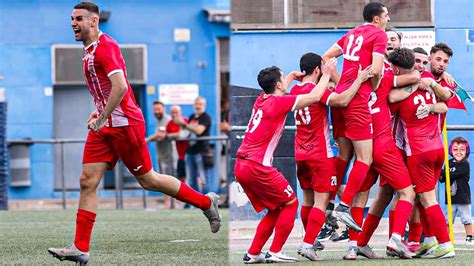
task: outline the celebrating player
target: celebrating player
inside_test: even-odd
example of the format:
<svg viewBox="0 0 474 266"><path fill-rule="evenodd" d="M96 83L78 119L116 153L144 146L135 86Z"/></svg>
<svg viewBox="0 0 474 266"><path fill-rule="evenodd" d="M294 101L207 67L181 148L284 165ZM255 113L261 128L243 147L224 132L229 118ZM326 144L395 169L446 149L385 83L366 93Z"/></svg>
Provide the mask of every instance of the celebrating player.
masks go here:
<svg viewBox="0 0 474 266"><path fill-rule="evenodd" d="M411 212L415 195L410 176L401 154L392 138L391 127L391 116L387 98L393 87L402 86L410 84L418 84L419 74L413 67L415 60L414 53L408 48L395 48L388 56L391 67L391 71L386 72L377 91L372 93L371 102L373 102L371 111L374 124L374 160L371 170L362 187L361 191L368 191L375 181L380 173L380 186L377 197L370 208L357 243L359 254L368 258L378 258L367 244L370 238L375 230L386 207L392 198L394 189L398 192L399 200L394 211L393 233L390 238L388 248L402 258L410 258L414 256L402 242L401 238L405 230L406 224ZM410 86L396 91L399 95L392 92L392 96L406 98L415 90Z"/></svg>
<svg viewBox="0 0 474 266"><path fill-rule="evenodd" d="M327 106L345 107L352 99L362 83L370 77L371 65L364 70L360 70L356 79L349 89L340 94L332 92L327 89L321 99L316 103L302 109L294 110L296 127L295 144L295 158L297 166L297 176L303 191L303 202L301 210L301 217L306 233L303 242L298 250L299 254L313 261L320 259L313 246L314 241L326 219L325 210L329 200L329 194L337 191L337 184L335 164L330 142L330 135ZM290 91L290 95L303 95L311 92L319 81L321 74L322 57L314 53L307 53L300 58L300 70L306 73L301 83L294 86Z"/></svg>
<svg viewBox="0 0 474 266"><path fill-rule="evenodd" d="M373 184L377 180L378 174L373 170L368 172L366 179L370 179L364 182L356 195L355 195L351 209L351 213L354 220L361 227L364 217L364 209L368 201L369 195L369 191ZM387 60L390 53L401 46L401 42L402 34L398 32L393 28L386 28L387 42L387 46L384 55L384 75L391 75L393 76L390 62ZM346 255L343 258L347 260L352 260L357 258L357 252L364 249L357 249L357 243L359 235L357 231L350 229L349 232L349 244ZM419 74L414 73L410 73L397 78L397 86L403 86L419 80ZM375 110L378 110L373 106L378 101L383 99L386 100L386 95L379 95L383 97L377 97L377 92L372 92L370 101L369 102L369 106ZM374 114L375 111L371 111L373 120L378 116ZM374 137L377 135L374 132Z"/></svg>
<svg viewBox="0 0 474 266"><path fill-rule="evenodd" d="M260 222L251 245L243 260L246 263L279 262L293 262L298 260L283 254L282 248L292 230L298 207L298 202L292 188L284 177L272 164L274 151L282 134L287 114L291 111L304 108L319 101L323 95L330 77L330 73L335 70L336 60L331 58L322 68L322 76L318 84L310 93L302 95L285 95L288 86L295 77L301 77L304 73L291 72L284 80L281 70L275 66L263 69L258 75L258 83L264 91L259 95L254 104L243 142L237 152L237 158L234 171L237 180L244 190L257 213L267 208L267 213ZM264 256L261 251L265 243L272 234L275 228L275 235L268 253Z"/></svg>
<svg viewBox="0 0 474 266"><path fill-rule="evenodd" d="M153 170L149 152L145 140L145 123L142 113L135 100L126 75L126 67L118 45L111 37L99 31L99 9L96 4L89 2L81 2L74 7L71 18L71 25L76 41L82 41L84 45L83 70L86 77L86 82L93 97L97 110L92 113L88 121L89 131L84 150L82 173L80 179L80 192L79 207L76 220L76 233L74 243L64 248L48 248L49 253L61 260L68 260L77 262L81 264L87 264L89 257L89 246L98 206L97 187L106 170L113 168L119 158L121 159L143 188L154 191L162 192L179 200L193 205L203 210L210 223L211 231L215 233L219 230L221 220L217 206L218 196L213 193L203 195L189 188L186 184L171 176L159 174Z"/></svg>
<svg viewBox="0 0 474 266"><path fill-rule="evenodd" d="M436 199L435 187L444 161L444 153L438 121L440 119L438 113L447 113L447 106L443 103L439 103L434 92L417 90L404 100L399 102L391 108L398 113L405 126L404 130L406 142L405 150L407 157L407 164L414 186L416 192L421 204L416 205L420 212L420 217L425 235L425 240L423 245L417 252L418 256L426 255L436 258L440 257L445 258L454 257L455 253L449 237L443 213ZM432 80L429 83L433 91L443 91L442 87ZM420 115L420 109L430 111L425 115ZM388 98L392 102L396 102L396 100Z"/></svg>
<svg viewBox="0 0 474 266"><path fill-rule="evenodd" d="M352 155L351 143L357 157L349 176L347 184L339 205L334 212L335 216L349 227L357 231L361 230L360 226L355 223L349 209L352 204L354 196L358 191L367 173L372 162L372 120L369 110L368 101L372 90L377 88L383 73L383 61L387 43L387 37L384 30L389 20L388 10L381 2L371 2L364 7L363 16L366 23L351 30L334 44L322 57L326 60L331 57L345 56L341 77L335 91L339 93L348 89L356 78L360 64L365 69L369 64L373 66L372 78L363 84L353 99L346 108L342 109L337 116L332 118L339 147L339 154L336 163L338 179L342 179L349 159Z"/></svg>

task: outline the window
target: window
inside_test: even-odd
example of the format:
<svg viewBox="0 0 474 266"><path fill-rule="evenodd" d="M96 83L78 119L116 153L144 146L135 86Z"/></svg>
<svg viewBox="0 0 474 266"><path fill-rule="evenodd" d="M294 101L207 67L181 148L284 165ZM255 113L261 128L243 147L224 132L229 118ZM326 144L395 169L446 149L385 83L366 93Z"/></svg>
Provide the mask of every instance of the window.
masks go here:
<svg viewBox="0 0 474 266"><path fill-rule="evenodd" d="M296 29L320 29L351 28L363 22L362 13L364 7L368 0L354 0L350 1L340 0L325 1L319 0L232 0L232 22L231 26L234 31L243 30L261 30ZM388 8L391 19L391 26L400 27L433 27L433 0L385 0L384 3Z"/></svg>

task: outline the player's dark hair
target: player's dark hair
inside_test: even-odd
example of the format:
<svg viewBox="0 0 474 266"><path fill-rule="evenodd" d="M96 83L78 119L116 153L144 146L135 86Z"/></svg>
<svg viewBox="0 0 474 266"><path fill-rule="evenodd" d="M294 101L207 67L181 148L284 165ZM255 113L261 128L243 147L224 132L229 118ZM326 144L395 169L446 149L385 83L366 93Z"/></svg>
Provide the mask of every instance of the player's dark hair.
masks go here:
<svg viewBox="0 0 474 266"><path fill-rule="evenodd" d="M431 55L439 51L443 51L445 53L450 57L454 56L453 55L453 52L451 48L445 43L439 42L441 43L437 43L431 48L430 55Z"/></svg>
<svg viewBox="0 0 474 266"><path fill-rule="evenodd" d="M424 49L421 47L416 47L412 49L414 50L413 51L416 53L425 54L423 55L428 55L428 54L425 49Z"/></svg>
<svg viewBox="0 0 474 266"><path fill-rule="evenodd" d="M75 5L74 8L75 9L84 9L92 13L99 15L99 8L96 4L92 2L87 2L85 1Z"/></svg>
<svg viewBox="0 0 474 266"><path fill-rule="evenodd" d="M153 105L163 105L161 106L165 107L165 104L163 102L156 100L153 102Z"/></svg>
<svg viewBox="0 0 474 266"><path fill-rule="evenodd" d="M385 5L379 2L371 2L366 5L365 6L363 10L363 15L364 21L371 23L373 19L376 16L380 16L384 11L384 9L382 8L386 7Z"/></svg>
<svg viewBox="0 0 474 266"><path fill-rule="evenodd" d="M395 48L388 56L388 60L393 64L398 67L405 69L410 69L414 66L415 62L415 57L414 53L411 49L405 48Z"/></svg>
<svg viewBox="0 0 474 266"><path fill-rule="evenodd" d="M399 32L393 27L387 27L385 31L386 32L392 32L396 33L396 35L398 36L400 43L401 41L403 36L401 32Z"/></svg>
<svg viewBox="0 0 474 266"><path fill-rule="evenodd" d="M313 53L310 52L303 55L300 59L300 70L306 72L306 75L311 75L316 68L317 67L321 68L322 57L320 55Z"/></svg>
<svg viewBox="0 0 474 266"><path fill-rule="evenodd" d="M275 91L275 87L278 81L280 81L282 74L280 68L279 68L275 66L272 66L261 70L258 75L257 79L260 86L265 92L267 94L271 94Z"/></svg>

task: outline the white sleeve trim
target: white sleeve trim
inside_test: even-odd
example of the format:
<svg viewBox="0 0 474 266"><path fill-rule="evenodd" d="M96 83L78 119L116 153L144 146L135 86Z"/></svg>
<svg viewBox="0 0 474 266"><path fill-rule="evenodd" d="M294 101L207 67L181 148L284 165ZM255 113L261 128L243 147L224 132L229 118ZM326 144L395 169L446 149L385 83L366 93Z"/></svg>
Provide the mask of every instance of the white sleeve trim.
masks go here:
<svg viewBox="0 0 474 266"><path fill-rule="evenodd" d="M336 93L332 92L331 92L326 101L326 106L329 106L329 104L331 97Z"/></svg>
<svg viewBox="0 0 474 266"><path fill-rule="evenodd" d="M380 56L384 58L385 56L383 54L375 52L374 52L371 54L378 56Z"/></svg>
<svg viewBox="0 0 474 266"><path fill-rule="evenodd" d="M397 87L397 77L395 74L394 79L393 87Z"/></svg>
<svg viewBox="0 0 474 266"><path fill-rule="evenodd" d="M117 73L122 72L124 71L121 69L115 69L117 70L113 70L106 75L109 77Z"/></svg>
<svg viewBox="0 0 474 266"><path fill-rule="evenodd" d="M337 43L335 43L336 47L342 51L343 51L343 48Z"/></svg>
<svg viewBox="0 0 474 266"><path fill-rule="evenodd" d="M296 108L296 106L299 100L301 95L297 95L296 100L295 98L295 102L291 110L292 111L294 111Z"/></svg>

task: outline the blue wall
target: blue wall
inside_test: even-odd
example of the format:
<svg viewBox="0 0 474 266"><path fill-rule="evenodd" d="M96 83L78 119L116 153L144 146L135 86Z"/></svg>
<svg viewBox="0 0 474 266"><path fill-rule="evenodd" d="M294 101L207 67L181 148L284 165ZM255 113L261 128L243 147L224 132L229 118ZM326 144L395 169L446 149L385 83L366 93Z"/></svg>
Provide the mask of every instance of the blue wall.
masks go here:
<svg viewBox="0 0 474 266"><path fill-rule="evenodd" d="M279 66L286 74L290 71L299 69L299 59L302 54L311 51L322 55L336 40L348 31L344 30L336 30L286 31L269 31L235 32L231 34L231 85L259 88L256 77L260 69L273 65ZM466 45L466 29L474 30L474 16L472 12L474 8L474 1L466 0L456 0L452 1L434 0L436 42L445 42L455 51L447 71L474 96L474 44ZM474 103L466 103L469 112L450 110L447 117L447 125L461 125L465 124L472 125L474 120ZM466 136L474 146L474 132L448 131L449 140L458 135ZM471 167L471 177L474 177L474 167ZM341 59L339 59L339 71L341 67ZM470 185L474 195L474 185Z"/></svg>
<svg viewBox="0 0 474 266"><path fill-rule="evenodd" d="M146 44L148 52L148 84L155 87L155 94L146 94L143 108L149 133L153 132L156 124L151 108L152 102L158 98L158 85L162 83L195 83L199 85L201 95L208 99L208 111L214 119L211 134L217 134L217 114L216 86L216 38L229 37L229 24L208 22L204 8L229 9L230 0L176 0L172 1L134 0L96 0L101 10L111 11L110 20L100 25L100 29L114 37L120 44ZM32 138L53 138L53 97L44 95L44 88L53 86L51 78L51 44L74 44L73 33L70 26L70 16L73 6L80 1L48 0L20 0L16 1L0 0L0 74L6 78L0 82L0 87L7 88L8 110L8 122L7 135L8 139ZM10 199L57 197L53 190L53 169L54 151L49 145L33 145L31 149L32 171L32 186L28 188L9 189ZM178 59L176 55L177 47L182 44L173 42L173 32L175 28L188 28L191 32L191 41L185 44L186 56ZM191 104L182 107L184 115L190 115L193 111ZM207 62L207 66L201 69L196 65L201 61ZM155 145L150 145L151 155L155 154Z"/></svg>

